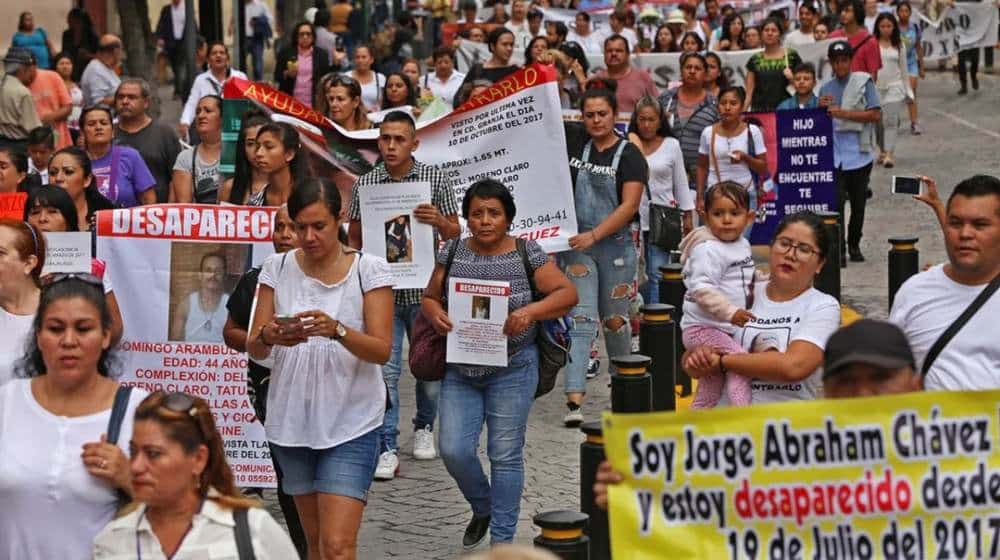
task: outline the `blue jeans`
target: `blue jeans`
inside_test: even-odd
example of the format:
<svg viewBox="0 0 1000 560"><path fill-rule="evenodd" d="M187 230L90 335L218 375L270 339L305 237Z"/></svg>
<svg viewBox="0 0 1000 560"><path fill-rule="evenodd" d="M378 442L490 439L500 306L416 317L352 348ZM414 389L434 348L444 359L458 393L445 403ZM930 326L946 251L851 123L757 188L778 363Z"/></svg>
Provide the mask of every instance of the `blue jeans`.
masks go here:
<svg viewBox="0 0 1000 560"><path fill-rule="evenodd" d="M583 253L571 250L557 254L560 267L577 289L579 300L571 313L575 321L575 326L570 334L572 342L569 362L565 368L565 393L586 393L586 374L592 342L596 337L599 322L605 325L604 332L608 358L631 355L631 332L629 323L632 287L637 267L635 247L627 229L601 240ZM622 325L616 329L607 329L607 323L615 319L622 320Z"/></svg>
<svg viewBox="0 0 1000 560"><path fill-rule="evenodd" d="M669 263L670 253L648 242L648 232L644 232L644 243L646 262L647 281L640 290L645 304L660 303L659 298L659 283L662 276L659 267Z"/></svg>
<svg viewBox="0 0 1000 560"><path fill-rule="evenodd" d="M253 81L261 81L263 76L263 59L266 40L251 36L247 38L248 48L252 63L252 75Z"/></svg>
<svg viewBox="0 0 1000 560"><path fill-rule="evenodd" d="M389 391L391 406L386 412L379 433L381 445L380 452L398 450L399 400L398 384L401 371L403 338L404 333L409 341L416 314L420 312L420 306L416 304L407 306L395 306L393 321L393 337L390 360L382 368L383 378ZM416 380L416 398L417 412L412 421L415 430L429 426L433 428L438 406L438 397L441 382L427 382Z"/></svg>
<svg viewBox="0 0 1000 560"><path fill-rule="evenodd" d="M527 422L538 380L538 350L533 343L509 358L509 366L494 374L481 377L467 377L452 366L448 367L441 387L441 403L440 452L448 472L454 478L476 517L490 516L491 544L512 542L516 531L524 482L523 451ZM487 428L487 453L490 463L490 478L484 474L478 455L478 447L484 422Z"/></svg>

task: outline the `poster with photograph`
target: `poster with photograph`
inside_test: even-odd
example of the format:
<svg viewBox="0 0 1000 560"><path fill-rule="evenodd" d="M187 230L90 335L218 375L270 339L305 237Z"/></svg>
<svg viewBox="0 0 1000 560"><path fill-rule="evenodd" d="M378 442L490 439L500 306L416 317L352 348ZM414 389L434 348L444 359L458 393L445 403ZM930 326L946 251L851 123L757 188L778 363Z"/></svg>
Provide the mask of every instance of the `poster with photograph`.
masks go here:
<svg viewBox="0 0 1000 560"><path fill-rule="evenodd" d="M510 282L469 279L450 277L449 281L448 314L454 329L448 333L446 345L446 362L451 363L504 367L508 365L507 338L503 333L503 328L508 316L508 302L510 294Z"/></svg>
<svg viewBox="0 0 1000 560"><path fill-rule="evenodd" d="M257 420L247 393L247 356L223 344L223 329L228 316L227 301L241 275L273 253L271 238L276 208L225 207L204 205L156 205L98 212L97 222L97 256L106 261L126 329L117 351L121 366L120 381L151 391L181 391L205 399L211 408L238 485L246 487L275 487L276 480L262 425Z"/></svg>
<svg viewBox="0 0 1000 560"><path fill-rule="evenodd" d="M361 212L362 244L365 252L383 257L388 263L395 282L394 289L426 287L434 267L434 248L433 227L419 222L411 213L418 205L431 202L431 184L427 182L412 182L360 187L358 191Z"/></svg>
<svg viewBox="0 0 1000 560"><path fill-rule="evenodd" d="M90 232L45 232L46 249L45 260L42 272L42 276L54 273L90 273L92 269L92 241Z"/></svg>

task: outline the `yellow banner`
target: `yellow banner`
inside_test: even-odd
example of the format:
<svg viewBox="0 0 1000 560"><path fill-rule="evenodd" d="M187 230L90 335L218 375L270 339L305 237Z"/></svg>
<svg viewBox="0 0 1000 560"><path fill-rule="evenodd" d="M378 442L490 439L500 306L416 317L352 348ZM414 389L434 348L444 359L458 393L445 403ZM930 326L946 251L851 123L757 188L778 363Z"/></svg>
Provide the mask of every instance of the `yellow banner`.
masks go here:
<svg viewBox="0 0 1000 560"><path fill-rule="evenodd" d="M628 414L604 413L603 424L606 455L626 481L610 489L610 526L614 560L671 559L752 560L756 558L782 560L981 558L1000 558L1000 453L996 453L1000 391L948 393L936 392L876 398L816 401L674 413Z"/></svg>

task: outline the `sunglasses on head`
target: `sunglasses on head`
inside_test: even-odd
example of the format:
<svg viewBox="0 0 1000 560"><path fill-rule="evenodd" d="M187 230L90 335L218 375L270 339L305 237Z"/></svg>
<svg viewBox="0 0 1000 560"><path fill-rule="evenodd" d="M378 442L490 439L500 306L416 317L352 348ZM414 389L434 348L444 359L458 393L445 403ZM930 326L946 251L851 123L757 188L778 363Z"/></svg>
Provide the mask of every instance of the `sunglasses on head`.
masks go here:
<svg viewBox="0 0 1000 560"><path fill-rule="evenodd" d="M206 436L202 427L196 402L192 396L186 393L180 392L172 392L166 394L165 392L160 404L161 407L173 412L189 416L196 424L199 434L204 441Z"/></svg>

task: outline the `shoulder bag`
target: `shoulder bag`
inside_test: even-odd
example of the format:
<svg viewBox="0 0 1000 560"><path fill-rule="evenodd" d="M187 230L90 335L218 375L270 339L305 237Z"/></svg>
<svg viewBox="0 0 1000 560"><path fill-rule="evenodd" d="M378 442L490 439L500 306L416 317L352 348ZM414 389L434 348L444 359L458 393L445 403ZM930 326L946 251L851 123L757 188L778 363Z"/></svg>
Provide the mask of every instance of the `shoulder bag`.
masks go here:
<svg viewBox="0 0 1000 560"><path fill-rule="evenodd" d="M648 180L645 185L646 192L649 203L649 243L665 251L671 251L676 250L682 238L682 223L683 211L676 207L657 204L653 202Z"/></svg>
<svg viewBox="0 0 1000 560"><path fill-rule="evenodd" d="M539 365L538 380L534 399L553 391L558 373L568 362L571 343L569 334L573 327L573 320L571 316L566 315L560 318L540 321L535 341L539 352ZM533 302L541 299L533 278L534 274L528 258L525 239L516 238L516 247L521 258L531 291Z"/></svg>
<svg viewBox="0 0 1000 560"><path fill-rule="evenodd" d="M416 315L410 337L410 345L408 355L409 368L414 377L422 381L438 381L444 378L446 363L446 335L441 335L434 329L430 320L421 309ZM458 245L463 242L460 238L455 241L447 255L441 289L443 298L447 294L448 278Z"/></svg>
<svg viewBox="0 0 1000 560"><path fill-rule="evenodd" d="M234 529L234 535L237 547L238 560L255 560L255 555L253 545L251 532L249 527L248 512L248 508L236 508L232 511L235 524Z"/></svg>
<svg viewBox="0 0 1000 560"><path fill-rule="evenodd" d="M115 395L105 435L105 441L110 444L117 445L120 435L122 425L127 413L128 406L132 390L132 386L119 385ZM125 506L131 502L131 498L123 489L117 488L114 490L118 500L118 511L122 510Z"/></svg>
<svg viewBox="0 0 1000 560"><path fill-rule="evenodd" d="M930 348L924 360L921 371L922 376L925 377L936 359L951 340L966 324L990 299L1000 288L1000 276L998 274L963 312L940 336Z"/></svg>

